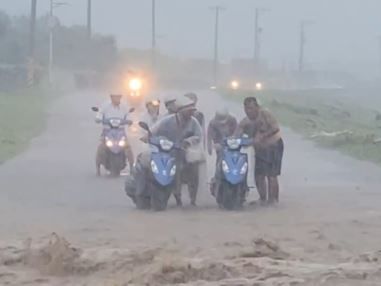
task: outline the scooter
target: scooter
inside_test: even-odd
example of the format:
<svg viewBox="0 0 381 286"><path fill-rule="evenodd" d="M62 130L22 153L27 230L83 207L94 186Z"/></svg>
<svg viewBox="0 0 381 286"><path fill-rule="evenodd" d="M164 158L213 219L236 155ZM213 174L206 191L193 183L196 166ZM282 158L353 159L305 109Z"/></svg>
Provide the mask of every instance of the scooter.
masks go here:
<svg viewBox="0 0 381 286"><path fill-rule="evenodd" d="M143 122L139 122L139 126L148 132L148 143L151 147L150 162L150 170L145 179L146 188L143 194L136 194L136 182L133 177L127 178L125 189L127 194L133 201L139 209L152 209L155 211L164 211L167 207L169 198L176 185L175 184L178 166L177 167L176 155L177 149L181 149L175 143L162 136L152 136L151 132L147 124ZM144 167L139 164L139 159L137 161L134 172L136 176L139 171L139 175L144 174ZM135 187L135 191L131 189Z"/></svg>
<svg viewBox="0 0 381 286"><path fill-rule="evenodd" d="M126 167L126 156L125 149L127 142L127 138L124 126L128 126L132 125L132 121L127 119L114 118L103 119L102 124L106 125L110 128L104 130L104 143L106 147L106 154L102 158L101 164L109 171L112 177L119 177L121 173ZM94 112L98 112L100 110L96 107L91 108ZM134 112L135 108L130 108L129 113Z"/></svg>
<svg viewBox="0 0 381 286"><path fill-rule="evenodd" d="M249 189L247 184L248 164L248 156L240 150L244 147L248 147L252 144L252 140L248 138L243 137L241 138L229 138L224 140L221 160L217 166L220 170L220 175L216 182L216 195L215 193L216 200L220 207L227 210L241 209L245 201L246 195Z"/></svg>

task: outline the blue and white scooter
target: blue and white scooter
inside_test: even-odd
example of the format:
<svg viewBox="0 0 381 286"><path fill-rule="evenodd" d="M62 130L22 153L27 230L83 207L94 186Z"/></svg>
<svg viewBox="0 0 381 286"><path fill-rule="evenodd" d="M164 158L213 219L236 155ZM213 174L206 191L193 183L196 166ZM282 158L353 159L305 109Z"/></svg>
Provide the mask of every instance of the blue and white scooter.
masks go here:
<svg viewBox="0 0 381 286"><path fill-rule="evenodd" d="M222 156L217 168L219 168L219 175L216 183L217 193L215 194L217 202L222 209L232 210L242 208L243 204L245 201L246 195L249 189L247 184L248 164L248 155L241 151L242 148L252 145L252 140L248 138L243 137L241 138L231 138L225 139L223 145Z"/></svg>
<svg viewBox="0 0 381 286"><path fill-rule="evenodd" d="M122 171L126 168L126 158L125 149L127 142L127 136L125 130L125 126L129 126L132 124L132 120L117 118L106 118L102 120L102 124L108 126L108 128L104 130L104 143L106 147L106 153L104 157L102 157L102 162L100 162L110 173L112 177L118 177ZM95 107L91 107L94 112L98 112L99 108ZM135 108L130 108L129 113L134 112Z"/></svg>
<svg viewBox="0 0 381 286"><path fill-rule="evenodd" d="M150 167L150 173L146 182L147 191L142 194L136 194L134 200L138 207L139 208L150 208L156 211L161 211L167 208L168 201L176 185L175 183L176 179L177 169L176 153L180 148L173 142L162 136L152 136L147 124L143 122L139 122L139 126L148 132L148 142L151 146ZM137 171L139 171L139 166L136 165Z"/></svg>

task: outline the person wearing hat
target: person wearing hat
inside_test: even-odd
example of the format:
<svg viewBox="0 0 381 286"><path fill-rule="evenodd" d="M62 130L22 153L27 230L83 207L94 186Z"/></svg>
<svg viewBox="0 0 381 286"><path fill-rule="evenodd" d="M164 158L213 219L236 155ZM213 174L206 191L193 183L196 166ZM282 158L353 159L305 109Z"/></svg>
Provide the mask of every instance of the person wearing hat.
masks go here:
<svg viewBox="0 0 381 286"><path fill-rule="evenodd" d="M207 147L209 155L211 155L214 147L216 154L216 168L214 177L212 180L211 189L211 193L214 195L218 173L218 167L220 164L222 153L222 148L223 140L232 136L237 128L238 124L236 118L230 114L226 107L221 109L217 110L214 117L210 122L207 129Z"/></svg>
<svg viewBox="0 0 381 286"><path fill-rule="evenodd" d="M240 122L236 133L239 135L246 134L253 139L253 143L255 151L255 180L260 199L260 204L277 203L279 200L279 185L278 178L281 173L282 161L284 149L284 145L281 134L279 125L276 119L268 110L261 107L258 103L256 97L248 97L244 99L244 109L247 116Z"/></svg>
<svg viewBox="0 0 381 286"><path fill-rule="evenodd" d="M142 121L146 122L150 128L151 127L160 119L160 100L156 99L148 99L146 102L145 106L146 108L146 112L143 116Z"/></svg>
<svg viewBox="0 0 381 286"><path fill-rule="evenodd" d="M190 92L191 93L187 93L183 96L189 99L193 102L195 108L196 108L193 114L193 115L197 120L202 128L203 134L204 136L205 134L205 117L203 113L197 109L198 97L196 93ZM204 148L206 142L204 140Z"/></svg>
<svg viewBox="0 0 381 286"><path fill-rule="evenodd" d="M129 113L129 111L126 105L122 104L121 100L123 96L119 93L110 94L110 101L104 104L100 109L97 114L95 119L96 123L103 123L105 119L114 118L126 119ZM97 176L101 176L101 163L106 153L105 138L104 139L105 129L110 127L107 125L103 125L103 129L102 131L100 143L97 149L96 158L96 172ZM132 170L134 162L134 156L130 144L126 138L126 145L125 150L127 159L130 167L130 171Z"/></svg>
<svg viewBox="0 0 381 286"><path fill-rule="evenodd" d="M182 146L186 149L201 142L202 142L202 129L196 118L192 117L195 109L194 102L185 97L176 101L177 109L177 113L165 117L156 123L152 128L151 132L153 136L163 136L167 138L178 145ZM177 173L176 184L174 195L178 206L182 206L181 187L184 180L181 176L186 173L187 175L185 179L186 183L187 183L192 205L196 205L196 201L198 189L198 165L194 163L185 162L185 154L180 151L177 155L179 170Z"/></svg>

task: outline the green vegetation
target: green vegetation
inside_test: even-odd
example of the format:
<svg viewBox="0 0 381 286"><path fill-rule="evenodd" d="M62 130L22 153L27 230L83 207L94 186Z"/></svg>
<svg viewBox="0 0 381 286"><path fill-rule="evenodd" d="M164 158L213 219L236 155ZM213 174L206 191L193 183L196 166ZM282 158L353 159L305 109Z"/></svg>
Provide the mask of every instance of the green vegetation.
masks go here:
<svg viewBox="0 0 381 286"><path fill-rule="evenodd" d="M260 103L272 111L276 116L282 125L290 128L324 147L336 149L346 154L359 159L370 161L381 164L381 114L376 110L381 110L381 101L377 96L378 92L362 90L363 91L333 90L328 91L312 90L304 91L266 91L256 92L255 96L259 99ZM231 91L224 93L228 96L241 101L245 97L254 94L250 92L241 91L232 93Z"/></svg>
<svg viewBox="0 0 381 286"><path fill-rule="evenodd" d="M13 157L26 148L31 140L41 132L45 128L46 108L49 101L46 92L36 89L31 89L8 93L0 93L0 164Z"/></svg>

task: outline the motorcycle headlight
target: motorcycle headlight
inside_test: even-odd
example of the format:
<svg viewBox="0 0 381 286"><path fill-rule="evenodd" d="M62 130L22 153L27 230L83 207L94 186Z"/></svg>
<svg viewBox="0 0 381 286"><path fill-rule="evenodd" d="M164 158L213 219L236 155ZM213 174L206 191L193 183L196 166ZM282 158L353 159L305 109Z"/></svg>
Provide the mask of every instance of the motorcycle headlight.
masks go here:
<svg viewBox="0 0 381 286"><path fill-rule="evenodd" d="M161 141L160 139L160 143L159 141L161 149L165 151L168 151L172 149L174 145L174 143L166 139L162 139Z"/></svg>
<svg viewBox="0 0 381 286"><path fill-rule="evenodd" d="M159 171L156 163L152 160L151 163L151 169L153 173L158 174L159 174Z"/></svg>
<svg viewBox="0 0 381 286"><path fill-rule="evenodd" d="M240 171L240 174L243 175L247 173L248 169L248 164L249 163L245 162Z"/></svg>
<svg viewBox="0 0 381 286"><path fill-rule="evenodd" d="M119 142L119 144L118 142L119 147L125 147L126 145L126 138L122 138Z"/></svg>
<svg viewBox="0 0 381 286"><path fill-rule="evenodd" d="M240 147L241 143L241 139L236 139L232 138L227 140L227 144L229 148L235 150L233 149L238 149Z"/></svg>
<svg viewBox="0 0 381 286"><path fill-rule="evenodd" d="M129 88L133 91L137 91L141 90L142 86L142 81L140 79L136 78L137 79L131 79L129 83Z"/></svg>
<svg viewBox="0 0 381 286"><path fill-rule="evenodd" d="M222 163L222 169L224 173L229 173L230 171L229 167L225 160L223 160Z"/></svg>
<svg viewBox="0 0 381 286"><path fill-rule="evenodd" d="M174 176L176 173L177 168L176 165L174 165L171 170L170 172L170 176Z"/></svg>
<svg viewBox="0 0 381 286"><path fill-rule="evenodd" d="M106 140L106 146L110 148L113 147L114 144L113 143L111 140Z"/></svg>

